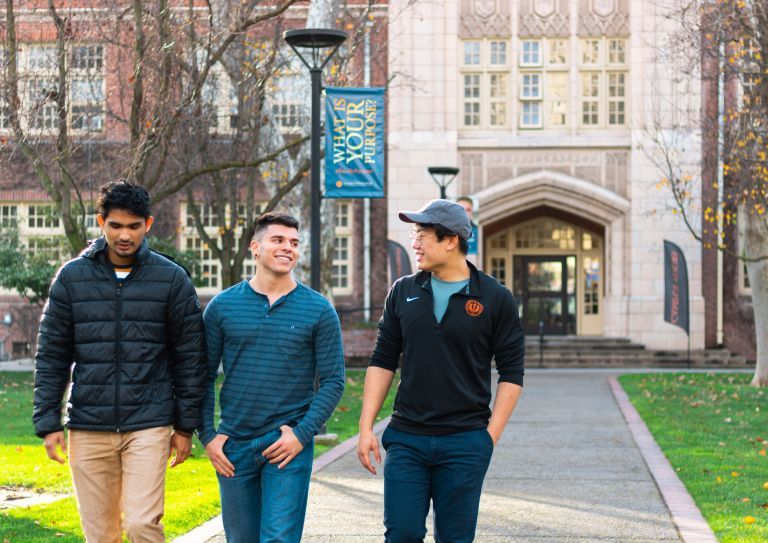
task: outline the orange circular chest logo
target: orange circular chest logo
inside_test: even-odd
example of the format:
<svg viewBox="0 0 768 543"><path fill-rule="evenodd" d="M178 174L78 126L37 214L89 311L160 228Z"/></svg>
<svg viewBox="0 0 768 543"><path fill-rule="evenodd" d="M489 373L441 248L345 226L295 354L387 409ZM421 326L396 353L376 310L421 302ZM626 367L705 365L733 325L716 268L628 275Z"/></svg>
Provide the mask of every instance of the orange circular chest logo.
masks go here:
<svg viewBox="0 0 768 543"><path fill-rule="evenodd" d="M483 313L484 307L481 303L475 300L468 300L465 305L465 311L469 316L476 317Z"/></svg>

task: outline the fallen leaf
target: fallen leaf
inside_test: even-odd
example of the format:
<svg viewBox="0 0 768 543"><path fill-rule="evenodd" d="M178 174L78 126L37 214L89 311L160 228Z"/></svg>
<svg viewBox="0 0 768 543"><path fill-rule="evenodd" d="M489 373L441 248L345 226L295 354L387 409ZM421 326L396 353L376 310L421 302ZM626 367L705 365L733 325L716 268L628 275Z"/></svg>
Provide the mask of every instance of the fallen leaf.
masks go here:
<svg viewBox="0 0 768 543"><path fill-rule="evenodd" d="M763 488L767 490L768 490L768 482L766 482L763 484Z"/></svg>
<svg viewBox="0 0 768 543"><path fill-rule="evenodd" d="M751 501L749 497L745 497L740 500L744 503L749 503Z"/></svg>
<svg viewBox="0 0 768 543"><path fill-rule="evenodd" d="M766 454L766 449L763 449L759 451L758 454L762 456L766 456L767 452Z"/></svg>

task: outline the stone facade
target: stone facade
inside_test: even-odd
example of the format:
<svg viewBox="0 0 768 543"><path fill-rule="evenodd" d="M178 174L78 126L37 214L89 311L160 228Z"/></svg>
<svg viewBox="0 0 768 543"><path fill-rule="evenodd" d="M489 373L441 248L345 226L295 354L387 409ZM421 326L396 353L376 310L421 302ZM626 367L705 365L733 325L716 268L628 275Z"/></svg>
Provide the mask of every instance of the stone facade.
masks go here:
<svg viewBox="0 0 768 543"><path fill-rule="evenodd" d="M570 224L584 232L596 229L602 238L601 320L599 336L626 337L655 349L686 349L688 340L685 332L663 321L663 240L669 240L681 246L687 258L691 301L691 348L705 347L702 250L671 210L668 193L657 187L664 174L654 162L659 159L652 132L675 127L687 150L680 158L684 167L700 171L702 160L700 126L681 123L679 110L697 110L701 104L700 79L680 81L670 67L659 61L656 49L674 24L657 11L652 1L604 0L561 0L500 2L467 0L426 5L401 1L390 3L391 12L400 14L390 24L390 71L400 79L390 90L389 177L389 236L407 246L407 227L397 219L397 210L416 209L439 194L427 171L427 166L458 165L462 171L448 190L449 197L472 194L478 207L483 268L491 271L491 237L538 217L569 218ZM564 126L532 130L522 128L522 76L531 69L518 65L524 40L539 40L546 47L554 38L563 38L569 50L567 116ZM463 73L473 73L462 65L466 40L505 40L510 77L508 106L510 123L502 127L465 127ZM589 70L581 65L581 49L586 39L626 39L627 71L626 121L620 126L584 126L581 119L582 81ZM511 248L508 263L514 259L516 249ZM482 107L489 99L486 94L479 100ZM546 62L540 70L547 73Z"/></svg>

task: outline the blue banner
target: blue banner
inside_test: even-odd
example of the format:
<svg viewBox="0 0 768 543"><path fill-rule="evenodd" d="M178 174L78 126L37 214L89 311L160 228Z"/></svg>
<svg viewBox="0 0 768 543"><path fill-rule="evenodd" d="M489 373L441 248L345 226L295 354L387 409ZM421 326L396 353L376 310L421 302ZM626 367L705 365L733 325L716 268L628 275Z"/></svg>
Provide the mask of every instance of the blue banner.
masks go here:
<svg viewBox="0 0 768 543"><path fill-rule="evenodd" d="M471 232L471 236L468 241L468 250L467 255L478 255L478 225L473 222L471 224L472 228Z"/></svg>
<svg viewBox="0 0 768 543"><path fill-rule="evenodd" d="M384 198L384 88L326 88L325 147L325 198Z"/></svg>

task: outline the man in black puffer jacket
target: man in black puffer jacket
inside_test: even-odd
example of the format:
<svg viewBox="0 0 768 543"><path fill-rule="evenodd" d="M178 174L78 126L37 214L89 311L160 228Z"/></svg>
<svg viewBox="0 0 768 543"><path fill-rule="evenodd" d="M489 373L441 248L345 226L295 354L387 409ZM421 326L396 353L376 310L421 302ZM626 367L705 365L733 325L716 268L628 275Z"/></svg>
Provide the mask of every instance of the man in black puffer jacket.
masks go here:
<svg viewBox="0 0 768 543"><path fill-rule="evenodd" d="M67 451L61 418L63 396L70 382L66 421L69 432L69 460L84 533L88 542L121 542L121 512L126 533L131 541L164 541L162 524L165 471L168 456L175 450L171 467L182 463L191 453L191 435L199 424L206 366L201 307L193 286L185 270L166 257L149 249L145 236L153 223L146 189L121 180L102 187L97 219L104 235L91 243L79 257L63 265L53 282L40 327L36 360L33 419L37 435L43 438L49 459L65 463L58 450Z"/></svg>

